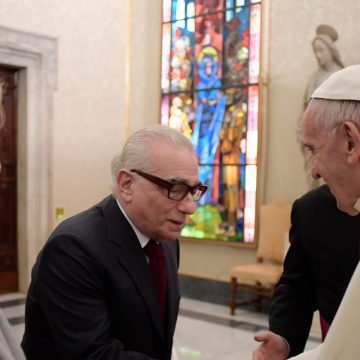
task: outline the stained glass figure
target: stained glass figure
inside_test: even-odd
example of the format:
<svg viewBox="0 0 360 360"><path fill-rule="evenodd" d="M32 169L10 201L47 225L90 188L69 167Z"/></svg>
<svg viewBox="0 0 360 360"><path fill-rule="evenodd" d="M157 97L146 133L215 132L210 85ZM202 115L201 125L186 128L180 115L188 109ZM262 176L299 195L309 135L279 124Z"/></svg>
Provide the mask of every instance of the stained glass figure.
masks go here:
<svg viewBox="0 0 360 360"><path fill-rule="evenodd" d="M189 217L182 233L183 237L224 241L250 243L254 242L258 150L260 45L261 33L261 0L164 0L163 23L162 82L161 123L174 127L180 131L192 141L199 160L199 179L208 186L208 191L202 199L195 214Z"/></svg>

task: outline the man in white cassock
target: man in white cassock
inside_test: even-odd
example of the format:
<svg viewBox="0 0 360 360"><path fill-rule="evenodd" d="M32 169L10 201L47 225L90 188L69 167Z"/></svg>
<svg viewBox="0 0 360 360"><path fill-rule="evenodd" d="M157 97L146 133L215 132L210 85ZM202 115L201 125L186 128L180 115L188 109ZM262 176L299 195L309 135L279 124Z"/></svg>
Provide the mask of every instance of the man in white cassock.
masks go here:
<svg viewBox="0 0 360 360"><path fill-rule="evenodd" d="M312 176L316 179L323 178L336 198L338 208L350 215L357 215L360 211L360 65L353 65L337 72L330 76L313 94L310 102L305 111L302 122L302 142L312 155ZM357 338L360 320L360 268L358 264L350 283L324 343L317 348L297 356L291 359L322 360L351 360L360 359L360 342Z"/></svg>
<svg viewBox="0 0 360 360"><path fill-rule="evenodd" d="M350 215L360 214L360 65L353 65L337 72L332 75L316 89L303 115L302 124L302 141L304 146L310 153L312 157L312 176L316 179L323 178L329 186L330 190L335 197L339 209ZM326 338L325 342L316 349L307 352L290 359L317 360L347 360L360 359L360 343L354 335L358 329L360 321L360 269L358 265ZM254 355L257 360L281 360L285 359L283 340L279 335L268 332L267 337L256 339L263 342ZM345 236L343 241L347 241Z"/></svg>

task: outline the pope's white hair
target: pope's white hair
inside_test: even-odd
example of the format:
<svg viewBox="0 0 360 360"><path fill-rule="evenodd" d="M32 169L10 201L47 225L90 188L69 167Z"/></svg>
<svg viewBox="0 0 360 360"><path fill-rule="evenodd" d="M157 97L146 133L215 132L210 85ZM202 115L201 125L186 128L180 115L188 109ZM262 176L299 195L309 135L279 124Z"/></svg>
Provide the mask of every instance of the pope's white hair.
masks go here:
<svg viewBox="0 0 360 360"><path fill-rule="evenodd" d="M330 135L334 135L341 124L346 121L350 121L354 123L360 131L360 101L346 100L332 100L316 98L312 98L305 111L300 124L300 128L301 130L304 119L311 118L311 121L314 128L318 130L325 130Z"/></svg>

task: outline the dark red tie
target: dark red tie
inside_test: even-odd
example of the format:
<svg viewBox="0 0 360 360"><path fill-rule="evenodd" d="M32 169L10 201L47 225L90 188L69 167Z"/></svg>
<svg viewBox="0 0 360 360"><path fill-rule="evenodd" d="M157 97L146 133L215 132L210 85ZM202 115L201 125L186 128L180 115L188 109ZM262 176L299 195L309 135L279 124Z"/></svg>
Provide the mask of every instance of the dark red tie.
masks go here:
<svg viewBox="0 0 360 360"><path fill-rule="evenodd" d="M149 266L151 271L155 286L162 319L164 324L166 311L167 285L167 276L166 267L163 249L161 243L157 242L153 240L150 240L144 249L149 259Z"/></svg>

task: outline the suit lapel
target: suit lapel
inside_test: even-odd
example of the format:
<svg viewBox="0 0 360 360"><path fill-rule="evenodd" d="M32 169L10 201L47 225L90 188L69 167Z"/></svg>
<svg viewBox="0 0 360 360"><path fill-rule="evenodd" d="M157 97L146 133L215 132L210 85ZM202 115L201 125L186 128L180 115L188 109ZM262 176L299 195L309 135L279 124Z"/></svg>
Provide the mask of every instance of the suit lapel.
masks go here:
<svg viewBox="0 0 360 360"><path fill-rule="evenodd" d="M155 290L152 281L150 270L143 250L131 226L126 219L117 204L115 199L111 198L102 209L107 226L108 238L116 246L114 251L119 262L124 269L132 279L139 293L147 307L155 327L161 338L164 340L164 334L159 307Z"/></svg>

